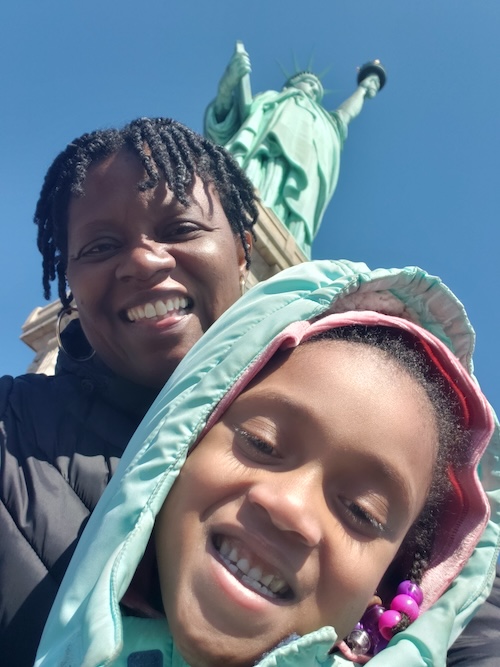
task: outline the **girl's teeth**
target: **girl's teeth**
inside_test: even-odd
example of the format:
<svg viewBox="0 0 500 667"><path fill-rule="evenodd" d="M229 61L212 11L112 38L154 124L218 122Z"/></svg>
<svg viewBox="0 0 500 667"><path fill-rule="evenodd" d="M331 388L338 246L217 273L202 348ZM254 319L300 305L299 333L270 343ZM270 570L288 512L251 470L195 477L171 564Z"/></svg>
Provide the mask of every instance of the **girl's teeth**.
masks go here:
<svg viewBox="0 0 500 667"><path fill-rule="evenodd" d="M172 299L168 299L166 303L166 306L167 310L174 310L175 306L174 307L174 302Z"/></svg>
<svg viewBox="0 0 500 667"><path fill-rule="evenodd" d="M277 593L286 586L286 582L282 579L277 577L276 576L270 584L269 587L272 592Z"/></svg>
<svg viewBox="0 0 500 667"><path fill-rule="evenodd" d="M242 580L256 590L262 592L266 589L268 594L278 594L287 588L287 584L283 578L270 574L263 575L263 569L259 566L255 566L251 567L249 559L244 557L240 557L238 547L232 546L230 540L223 538L218 548L219 552L224 559L229 570L234 574L239 574Z"/></svg>
<svg viewBox="0 0 500 667"><path fill-rule="evenodd" d="M242 571L244 574L248 574L250 570L250 564L248 560L244 558L238 560L237 563L236 563L241 572Z"/></svg>
<svg viewBox="0 0 500 667"><path fill-rule="evenodd" d="M228 557L231 551L231 546L228 540L224 539L221 544L220 548L220 552L222 556Z"/></svg>
<svg viewBox="0 0 500 667"><path fill-rule="evenodd" d="M156 316L156 312L155 308L152 304L148 303L149 304L146 304L144 309L145 311L145 317L148 318L152 318Z"/></svg>
<svg viewBox="0 0 500 667"><path fill-rule="evenodd" d="M263 591L263 588L258 581L249 577L248 575L243 575L242 580L243 581L249 586L255 590L259 591L259 592Z"/></svg>
<svg viewBox="0 0 500 667"><path fill-rule="evenodd" d="M249 578L253 579L260 582L263 573L261 568L257 566L250 569L248 573L247 573Z"/></svg>
<svg viewBox="0 0 500 667"><path fill-rule="evenodd" d="M265 586L268 587L275 575L269 574L259 578L261 583Z"/></svg>

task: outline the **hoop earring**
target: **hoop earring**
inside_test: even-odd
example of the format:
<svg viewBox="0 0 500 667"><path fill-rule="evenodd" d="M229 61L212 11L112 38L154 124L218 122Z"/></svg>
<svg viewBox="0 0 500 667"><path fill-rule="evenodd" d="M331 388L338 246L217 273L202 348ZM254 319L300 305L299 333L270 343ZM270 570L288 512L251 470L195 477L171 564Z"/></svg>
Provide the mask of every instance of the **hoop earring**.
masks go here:
<svg viewBox="0 0 500 667"><path fill-rule="evenodd" d="M242 296L245 294L246 290L246 281L245 276L241 275L240 276L240 295Z"/></svg>
<svg viewBox="0 0 500 667"><path fill-rule="evenodd" d="M62 332L65 329L61 329L63 317L71 315L73 313L77 313L78 311L76 307L69 306L60 310L58 315L56 327L56 337L59 349L63 352L72 360L78 362L82 362L90 360L95 354L95 350L89 345L91 352L85 356L81 357L76 357L69 352L65 347L61 337Z"/></svg>

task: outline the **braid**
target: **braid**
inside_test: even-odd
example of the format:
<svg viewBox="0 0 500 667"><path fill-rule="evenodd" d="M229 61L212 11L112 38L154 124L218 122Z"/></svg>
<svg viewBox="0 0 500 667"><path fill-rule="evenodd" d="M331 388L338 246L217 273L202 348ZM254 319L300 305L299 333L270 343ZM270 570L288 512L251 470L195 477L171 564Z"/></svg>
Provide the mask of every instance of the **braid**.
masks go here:
<svg viewBox="0 0 500 667"><path fill-rule="evenodd" d="M138 156L147 174L147 178L142 182L138 184L139 191L143 191L154 188L158 183L160 179L160 175L152 158L151 154L146 152L144 144L146 140L143 135L145 134L143 126L137 123L131 123L125 140L128 149Z"/></svg>
<svg viewBox="0 0 500 667"><path fill-rule="evenodd" d="M226 150L177 122L166 118L140 118L120 129L99 130L82 135L67 146L56 158L47 172L34 215L34 222L38 225L37 245L42 255L42 279L44 298L51 299L51 282L57 279L59 297L64 307L68 307L72 297L67 292L67 239L68 209L71 197L83 196L85 180L91 167L124 147L139 159L146 173L145 179L137 187L142 191L152 189L163 179L176 198L186 207L189 203L189 195L196 175L200 177L204 184L212 183L217 192L232 231L240 240L244 250L247 268L251 265L250 249L245 236L245 231L251 231L258 217L255 192L248 178Z"/></svg>

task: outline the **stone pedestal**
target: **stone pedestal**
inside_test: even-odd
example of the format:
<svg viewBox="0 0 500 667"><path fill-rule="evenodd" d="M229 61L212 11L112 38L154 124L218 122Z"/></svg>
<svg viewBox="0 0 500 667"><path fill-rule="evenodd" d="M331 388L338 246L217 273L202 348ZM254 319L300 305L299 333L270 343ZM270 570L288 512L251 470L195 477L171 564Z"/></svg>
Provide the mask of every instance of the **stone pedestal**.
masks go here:
<svg viewBox="0 0 500 667"><path fill-rule="evenodd" d="M248 288L288 267L308 260L286 228L270 209L259 205L259 218L255 228L256 239L254 245L252 256L252 265L247 281ZM36 307L31 313L23 325L20 339L37 353L26 371L40 373L53 374L57 355L56 325L57 317L60 307L60 302L56 301L44 307Z"/></svg>
<svg viewBox="0 0 500 667"><path fill-rule="evenodd" d="M20 339L36 352L35 357L27 369L27 372L31 372L53 374L58 350L56 335L56 327L57 315L61 306L59 299L43 307L37 306L29 315L22 327L22 333Z"/></svg>

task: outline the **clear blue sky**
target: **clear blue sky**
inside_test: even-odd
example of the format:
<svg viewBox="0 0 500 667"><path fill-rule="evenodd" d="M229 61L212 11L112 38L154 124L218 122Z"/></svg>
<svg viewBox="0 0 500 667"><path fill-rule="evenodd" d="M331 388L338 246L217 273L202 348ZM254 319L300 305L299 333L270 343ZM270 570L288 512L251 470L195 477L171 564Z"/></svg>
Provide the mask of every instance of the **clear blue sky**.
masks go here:
<svg viewBox="0 0 500 667"><path fill-rule="evenodd" d="M462 300L477 331L476 372L494 407L500 408L499 369L499 309L500 147L500 0L311 0L307 2L268 0L77 0L18 0L4 4L0 13L1 120L0 147L0 215L3 241L0 245L0 305L3 313L0 334L0 371L12 374L22 373L34 355L18 339L21 325L33 308L42 303L40 262L32 216L45 171L58 152L75 137L92 129L122 124L140 115L171 116L200 131L205 107L211 99L237 39L242 39L252 59L252 92L280 88L284 79L279 63L290 72L295 60L304 68L313 54L315 72L327 71L322 80L330 92L324 104L333 109L355 90L356 66L379 57L388 71L388 85L352 124L343 154L339 185L313 249L313 257L363 260L373 268L416 264L443 278Z"/></svg>

